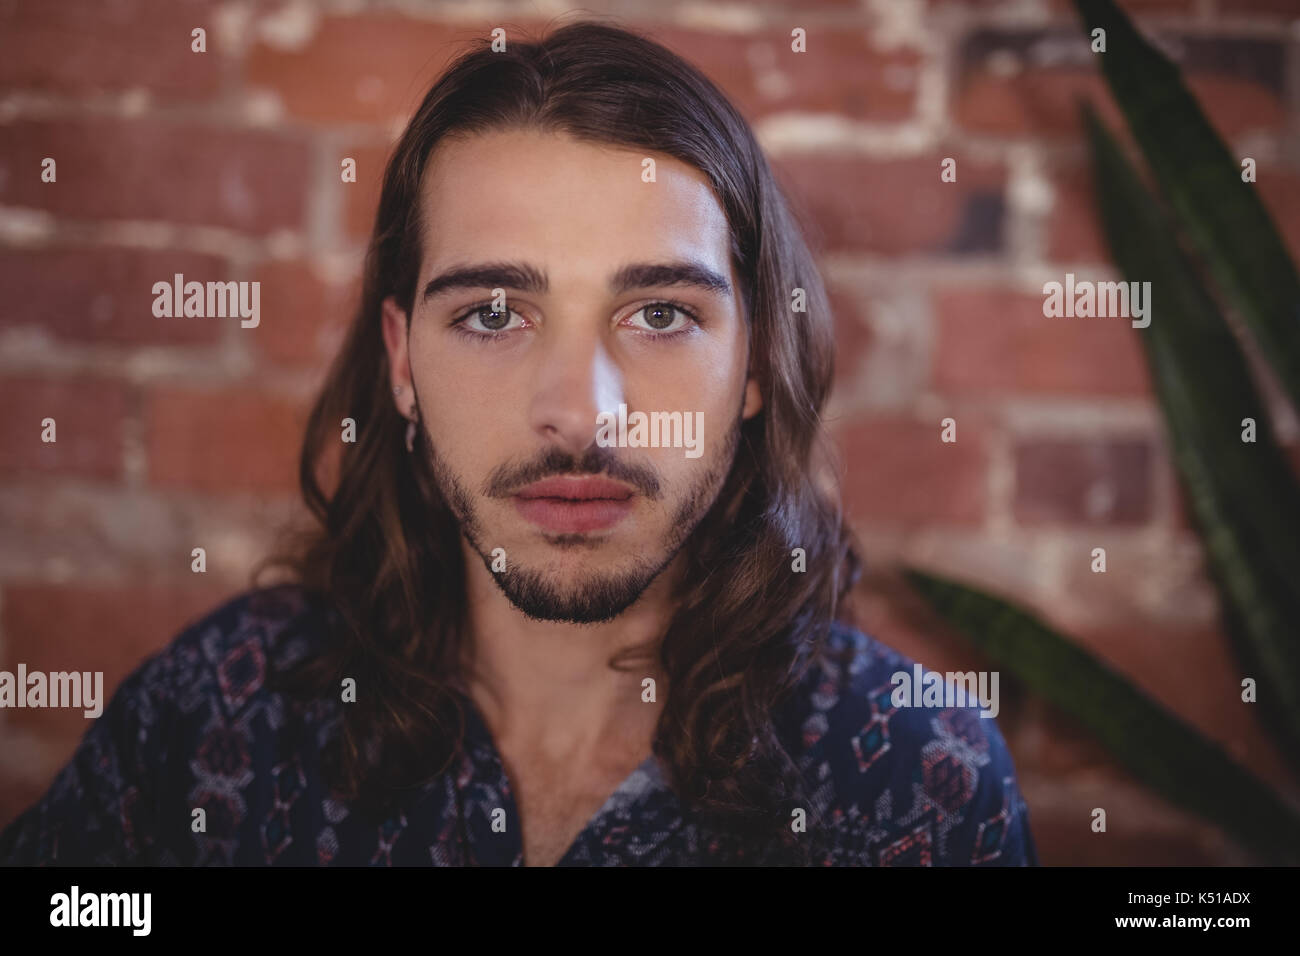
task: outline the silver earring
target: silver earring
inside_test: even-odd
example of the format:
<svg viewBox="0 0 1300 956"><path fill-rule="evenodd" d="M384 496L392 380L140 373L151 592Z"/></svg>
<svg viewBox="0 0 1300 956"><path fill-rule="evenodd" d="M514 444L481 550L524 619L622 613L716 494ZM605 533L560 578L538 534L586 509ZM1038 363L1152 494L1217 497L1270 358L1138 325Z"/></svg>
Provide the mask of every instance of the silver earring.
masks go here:
<svg viewBox="0 0 1300 956"><path fill-rule="evenodd" d="M409 453L413 452L413 448L416 431L416 421L411 419L408 423L405 439L406 448Z"/></svg>
<svg viewBox="0 0 1300 956"><path fill-rule="evenodd" d="M395 396L400 396L402 389L402 385L398 385L394 387L393 392Z"/></svg>

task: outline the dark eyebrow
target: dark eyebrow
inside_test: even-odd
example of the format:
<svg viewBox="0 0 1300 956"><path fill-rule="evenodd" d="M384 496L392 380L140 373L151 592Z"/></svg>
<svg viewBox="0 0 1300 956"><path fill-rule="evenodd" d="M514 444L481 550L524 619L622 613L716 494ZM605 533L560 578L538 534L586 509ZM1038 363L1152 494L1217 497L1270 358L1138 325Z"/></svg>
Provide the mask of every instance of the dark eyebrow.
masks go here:
<svg viewBox="0 0 1300 956"><path fill-rule="evenodd" d="M455 267L434 277L426 284L421 295L421 302L447 292L465 289L498 288L518 290L531 293L546 293L549 283L545 273L523 263L496 262ZM635 263L622 267L612 275L609 285L611 293L617 295L640 288L687 285L729 298L732 294L731 285L727 279L704 264L689 260L662 263Z"/></svg>
<svg viewBox="0 0 1300 956"><path fill-rule="evenodd" d="M690 286L729 298L733 292L727 279L702 263L689 260L664 263L635 263L622 267L611 278L610 289L613 294L618 295L635 289L668 286Z"/></svg>
<svg viewBox="0 0 1300 956"><path fill-rule="evenodd" d="M465 289L479 289L508 288L533 293L544 293L549 285L545 275L528 265L504 262L495 262L455 267L431 279L425 286L421 296L422 302L443 293Z"/></svg>

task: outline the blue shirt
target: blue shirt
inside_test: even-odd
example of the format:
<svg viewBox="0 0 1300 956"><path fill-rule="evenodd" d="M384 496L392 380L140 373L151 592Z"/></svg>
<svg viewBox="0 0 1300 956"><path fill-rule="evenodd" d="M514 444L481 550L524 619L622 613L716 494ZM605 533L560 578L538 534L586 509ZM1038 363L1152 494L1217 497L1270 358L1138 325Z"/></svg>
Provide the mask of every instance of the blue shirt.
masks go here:
<svg viewBox="0 0 1300 956"><path fill-rule="evenodd" d="M292 665L321 647L326 611L291 584L243 592L193 624L127 676L43 798L0 833L0 861L7 864L284 865L523 865L520 829L508 779L482 716L469 703L465 746L448 771L416 792L379 825L334 799L321 773L320 750L341 719L340 699L296 703L264 686L269 669ZM978 707L895 707L891 674L914 671L912 661L843 624L833 626L831 649L849 650L851 663L818 662L786 705L803 736L797 759L814 803L827 838L817 865L1038 865L1037 855L1010 754L993 719L980 717ZM568 849L559 865L707 865L727 862L732 848L692 823L668 785L657 758L651 757L623 781ZM191 827L197 807L206 811L204 833Z"/></svg>

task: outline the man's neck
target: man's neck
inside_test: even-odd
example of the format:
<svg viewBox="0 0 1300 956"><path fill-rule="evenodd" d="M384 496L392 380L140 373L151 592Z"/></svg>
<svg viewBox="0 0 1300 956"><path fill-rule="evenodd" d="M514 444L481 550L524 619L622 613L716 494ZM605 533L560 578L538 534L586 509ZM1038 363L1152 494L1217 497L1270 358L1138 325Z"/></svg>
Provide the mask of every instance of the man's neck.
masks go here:
<svg viewBox="0 0 1300 956"><path fill-rule="evenodd" d="M669 595L673 566L660 575L633 606L612 621L586 625L531 620L511 604L476 555L466 548L468 616L466 659L469 690L502 752L526 753L541 762L572 765L619 765L649 753L665 687L658 657L658 644L673 610ZM629 670L614 670L608 662L622 651L639 645L649 648ZM655 704L643 700L643 679L655 679Z"/></svg>

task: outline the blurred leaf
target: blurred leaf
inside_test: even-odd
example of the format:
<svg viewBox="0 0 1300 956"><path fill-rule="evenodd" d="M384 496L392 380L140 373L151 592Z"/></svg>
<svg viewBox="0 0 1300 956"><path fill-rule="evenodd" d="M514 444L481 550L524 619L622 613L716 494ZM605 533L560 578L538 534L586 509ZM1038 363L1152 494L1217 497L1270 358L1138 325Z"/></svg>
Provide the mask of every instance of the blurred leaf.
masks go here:
<svg viewBox="0 0 1300 956"><path fill-rule="evenodd" d="M1083 109L1092 150L1102 224L1115 260L1126 280L1151 282L1150 326L1140 331L1151 374L1163 408L1172 451L1200 529L1213 572L1241 627L1235 632L1248 670L1241 676L1256 678L1260 707L1279 734L1284 752L1293 760L1300 756L1300 519L1300 488L1284 455L1272 439L1267 411L1259 398L1240 347L1192 265L1177 245L1170 223L1114 140L1089 107ZM1241 441L1244 418L1257 422L1255 443Z"/></svg>
<svg viewBox="0 0 1300 956"><path fill-rule="evenodd" d="M1231 758L1221 748L1080 647L1010 603L946 579L914 569L904 569L905 577L938 613L969 638L993 660L1091 730L1112 755L1140 779L1174 803L1204 816L1275 862L1300 861L1300 812Z"/></svg>
<svg viewBox="0 0 1300 956"><path fill-rule="evenodd" d="M1089 32L1098 27L1106 30L1106 52L1098 54L1101 69L1162 190L1206 260L1214 276L1248 326L1296 408L1300 409L1300 277L1277 229L1257 193L1257 185L1241 181L1240 158L1233 156L1185 85L1176 66L1144 38L1112 0L1074 0Z"/></svg>

